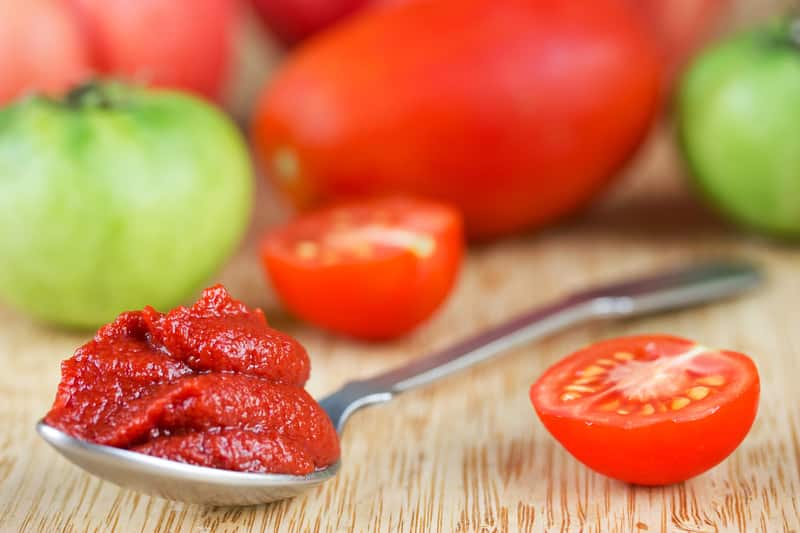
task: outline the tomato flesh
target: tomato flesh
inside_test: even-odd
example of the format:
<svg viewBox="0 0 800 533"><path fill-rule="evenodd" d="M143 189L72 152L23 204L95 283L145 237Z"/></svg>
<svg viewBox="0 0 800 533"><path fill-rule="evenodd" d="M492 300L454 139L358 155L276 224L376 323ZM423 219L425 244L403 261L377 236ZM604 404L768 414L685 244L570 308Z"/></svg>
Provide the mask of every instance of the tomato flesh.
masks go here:
<svg viewBox="0 0 800 533"><path fill-rule="evenodd" d="M454 285L463 255L463 224L457 211L442 204L414 199L393 197L339 205L305 215L267 234L262 243L261 254L264 267L277 293L288 309L299 317L326 329L365 339L388 339L408 332L430 316L442 303Z"/></svg>
<svg viewBox="0 0 800 533"><path fill-rule="evenodd" d="M669 336L635 336L599 342L570 355L546 371L531 388L530 395L535 410L547 429L578 460L598 472L626 482L647 485L659 485L679 482L701 473L721 462L739 445L749 431L757 411L760 385L757 370L752 360L741 353L709 349L688 340Z"/></svg>

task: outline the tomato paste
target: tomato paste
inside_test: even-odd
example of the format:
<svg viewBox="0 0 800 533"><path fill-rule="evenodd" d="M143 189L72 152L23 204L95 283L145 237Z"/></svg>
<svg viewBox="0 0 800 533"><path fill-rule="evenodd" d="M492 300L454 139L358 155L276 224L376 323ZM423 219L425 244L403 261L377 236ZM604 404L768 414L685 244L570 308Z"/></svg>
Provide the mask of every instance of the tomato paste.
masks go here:
<svg viewBox="0 0 800 533"><path fill-rule="evenodd" d="M224 287L218 285L204 291L200 299L190 308L180 307L165 314L148 307L141 311L123 313L113 323L103 326L92 340L78 349L72 357L62 363L62 378L53 407L44 422L82 440L133 450L154 456L197 465L248 472L306 474L334 463L339 457L338 437L327 414L304 389L311 367L305 349L293 338L269 327L261 309L251 310L230 296Z"/></svg>

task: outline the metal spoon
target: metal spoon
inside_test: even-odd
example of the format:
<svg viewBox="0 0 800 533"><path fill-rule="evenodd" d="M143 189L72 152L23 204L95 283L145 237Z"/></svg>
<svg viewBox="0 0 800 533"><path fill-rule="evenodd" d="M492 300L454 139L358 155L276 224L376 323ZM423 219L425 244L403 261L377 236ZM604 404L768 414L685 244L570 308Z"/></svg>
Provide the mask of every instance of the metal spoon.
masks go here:
<svg viewBox="0 0 800 533"><path fill-rule="evenodd" d="M350 382L320 402L340 434L349 416L362 407L388 401L395 395L447 376L521 344L581 323L601 319L629 317L702 304L741 293L760 284L762 278L757 269L747 263L719 261L582 291L554 303L532 310L487 331L427 357L369 379ZM80 441L40 421L36 430L50 445L75 464L93 474L120 486L174 500L215 505L252 505L290 498L319 485L333 477L339 469L340 462L306 476L244 473L190 465L116 448Z"/></svg>

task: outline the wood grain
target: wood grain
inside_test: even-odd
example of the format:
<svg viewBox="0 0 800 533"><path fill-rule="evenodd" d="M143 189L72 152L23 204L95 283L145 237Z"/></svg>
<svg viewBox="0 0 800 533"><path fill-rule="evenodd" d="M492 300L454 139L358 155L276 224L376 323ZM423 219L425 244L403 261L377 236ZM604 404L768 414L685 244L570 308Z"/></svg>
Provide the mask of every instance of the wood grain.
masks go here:
<svg viewBox="0 0 800 533"><path fill-rule="evenodd" d="M799 352L800 251L744 235L720 223L686 193L668 125L661 126L638 160L606 200L593 211L546 232L473 249L455 295L433 321L408 338L388 345L360 344L318 332L282 315L266 286L254 255L254 237L281 215L263 190L249 241L221 276L222 281L251 304L263 306L272 320L304 341L313 357L313 375L308 388L318 396L334 390L346 380L371 374L423 354L581 285L712 255L737 255L762 263L769 276L768 286L752 296L719 305L623 323L595 324L508 353L492 362L353 417L343 438L343 469L334 481L303 497L267 506L247 508L208 508L165 501L126 491L82 473L47 447L35 434L33 424L50 407L59 377L59 363L88 336L39 326L7 309L0 308L0 506L0 531L321 531L428 531L747 532L800 531L800 389L797 385ZM720 466L686 483L664 488L638 488L615 482L586 470L559 447L537 421L527 399L528 386L549 364L584 344L601 338L641 332L666 332L753 354L762 375L763 396L756 424L742 446Z"/></svg>

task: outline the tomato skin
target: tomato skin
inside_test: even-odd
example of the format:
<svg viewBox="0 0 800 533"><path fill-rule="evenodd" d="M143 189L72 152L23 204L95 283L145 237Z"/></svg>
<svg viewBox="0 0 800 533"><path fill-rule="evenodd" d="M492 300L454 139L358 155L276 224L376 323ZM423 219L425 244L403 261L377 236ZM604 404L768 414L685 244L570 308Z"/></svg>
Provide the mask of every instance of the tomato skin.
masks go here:
<svg viewBox="0 0 800 533"><path fill-rule="evenodd" d="M576 210L597 194L635 150L647 131L660 97L659 67L655 53L628 8L613 0L600 0L579 6L557 0L441 0L388 6L352 20L308 43L279 71L260 101L252 128L256 150L269 176L301 207L349 197L399 192L430 197L457 205L464 215L469 235L479 238L489 238L545 225Z"/></svg>
<svg viewBox="0 0 800 533"><path fill-rule="evenodd" d="M649 424L638 420L625 425L611 420L604 423L572 415L565 410L555 408L545 399L547 393L545 389L567 359L584 358L594 350L612 343L621 348L647 340L662 342L687 341L673 337L659 336L621 338L599 343L576 353L550 368L531 388L530 397L538 416L546 428L576 459L597 472L622 481L643 485L663 485L684 481L715 466L732 453L749 432L757 412L760 390L758 372L752 360L743 354L729 351L719 352L739 366L744 380L735 396L710 404L704 416L674 414L671 419L660 418Z"/></svg>
<svg viewBox="0 0 800 533"><path fill-rule="evenodd" d="M63 0L71 7L84 32L84 37L90 49L94 68L100 73L144 81L156 86L184 89L211 99L220 97L226 77L238 4L233 0L88 0Z"/></svg>
<svg viewBox="0 0 800 533"><path fill-rule="evenodd" d="M88 51L70 12L61 5L58 0L0 0L0 106L28 92L41 91L51 94L57 94L80 81L90 70Z"/></svg>
<svg viewBox="0 0 800 533"><path fill-rule="evenodd" d="M463 255L463 227L460 217L456 211L441 205L426 202L447 214L449 222L435 237L436 247L431 256L421 259L408 251L362 261L348 261L327 266L309 265L282 251L281 238L287 227L291 229L293 223L268 233L262 241L261 252L262 263L273 286L285 306L295 315L328 330L366 340L384 340L397 337L412 330L435 312L452 290L458 275ZM319 216L323 211L305 217Z"/></svg>

